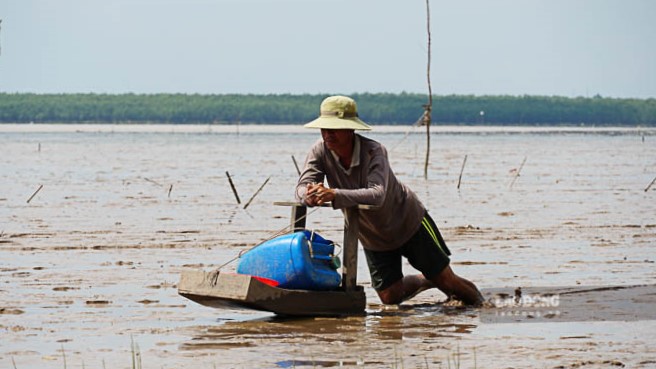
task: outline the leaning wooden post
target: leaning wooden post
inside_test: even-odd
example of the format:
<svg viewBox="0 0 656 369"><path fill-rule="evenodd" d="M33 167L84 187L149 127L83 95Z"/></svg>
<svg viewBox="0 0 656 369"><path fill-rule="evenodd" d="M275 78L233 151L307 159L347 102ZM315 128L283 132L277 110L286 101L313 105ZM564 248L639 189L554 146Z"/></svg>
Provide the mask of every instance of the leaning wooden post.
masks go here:
<svg viewBox="0 0 656 369"><path fill-rule="evenodd" d="M43 187L42 183L37 189L29 198L28 200L27 198L27 203L29 204L30 202L38 193ZM646 189L645 191L647 191Z"/></svg>
<svg viewBox="0 0 656 369"><path fill-rule="evenodd" d="M344 240L343 260L342 279L342 286L345 291L355 290L357 286L357 265L358 255L357 251L359 228L359 211L358 207L353 207L345 209Z"/></svg>
<svg viewBox="0 0 656 369"><path fill-rule="evenodd" d="M463 173L467 159L467 155L464 156L466 157L464 157L460 173L458 180L457 187L458 191L460 189L461 181Z"/></svg>
<svg viewBox="0 0 656 369"><path fill-rule="evenodd" d="M226 175L229 181L230 186L232 190L238 204L241 204L241 202L236 189L234 185L231 177L228 171L225 171Z"/></svg>
<svg viewBox="0 0 656 369"><path fill-rule="evenodd" d="M268 182L270 179L270 177L268 177L265 181L244 206L243 209L246 209L254 199L261 191Z"/></svg>
<svg viewBox="0 0 656 369"><path fill-rule="evenodd" d="M650 188L654 185L655 182L656 184L656 176L651 182L644 190L644 192L648 192Z"/></svg>
<svg viewBox="0 0 656 369"><path fill-rule="evenodd" d="M301 172L297 162L293 154L291 157L293 161L294 165L299 176L301 175Z"/></svg>
<svg viewBox="0 0 656 369"><path fill-rule="evenodd" d="M520 173L527 159L525 156L515 175L512 180L509 186L511 189L516 180L520 175Z"/></svg>

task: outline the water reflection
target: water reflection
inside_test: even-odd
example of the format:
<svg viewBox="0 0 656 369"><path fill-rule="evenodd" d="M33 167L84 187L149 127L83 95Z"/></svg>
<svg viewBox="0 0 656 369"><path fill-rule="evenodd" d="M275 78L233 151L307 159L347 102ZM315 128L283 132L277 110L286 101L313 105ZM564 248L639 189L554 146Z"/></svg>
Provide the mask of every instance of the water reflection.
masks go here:
<svg viewBox="0 0 656 369"><path fill-rule="evenodd" d="M447 306L440 304L418 304L395 306L369 306L366 316L300 318L287 318L274 316L249 320L221 322L216 325L194 327L191 340L181 344L180 349L185 350L225 349L241 347L253 347L263 345L318 345L386 342L391 343L412 339L428 340L448 337L452 338L471 333L477 328L478 313L475 309Z"/></svg>

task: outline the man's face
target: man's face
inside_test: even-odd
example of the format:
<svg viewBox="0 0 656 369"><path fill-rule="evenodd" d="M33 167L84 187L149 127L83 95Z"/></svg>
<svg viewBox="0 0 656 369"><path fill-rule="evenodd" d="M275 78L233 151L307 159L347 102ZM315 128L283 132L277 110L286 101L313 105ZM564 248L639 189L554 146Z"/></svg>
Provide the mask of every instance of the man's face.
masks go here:
<svg viewBox="0 0 656 369"><path fill-rule="evenodd" d="M321 133L323 140L328 148L334 151L339 151L348 148L350 149L352 147L352 143L354 131L350 129L321 129Z"/></svg>

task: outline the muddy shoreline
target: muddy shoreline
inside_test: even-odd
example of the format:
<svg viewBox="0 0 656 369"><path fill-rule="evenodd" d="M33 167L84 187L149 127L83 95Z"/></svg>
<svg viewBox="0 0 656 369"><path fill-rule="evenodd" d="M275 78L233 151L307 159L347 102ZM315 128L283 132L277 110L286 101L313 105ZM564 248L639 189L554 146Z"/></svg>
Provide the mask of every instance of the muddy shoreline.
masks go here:
<svg viewBox="0 0 656 369"><path fill-rule="evenodd" d="M130 367L137 352L144 368L255 368L329 367L408 368L471 367L502 368L655 367L656 322L647 314L635 319L610 315L603 320L552 322L487 322L481 310L444 306L442 294L431 290L398 307L381 306L370 286L364 257L360 254L358 281L367 291L367 316L342 318L281 319L266 313L205 308L177 295L178 274L189 268L213 269L285 227L289 221L289 209L271 204L291 199L296 173L291 156L302 162L305 151L317 137L304 131L180 131L117 132L106 126L104 131L0 131L0 300L0 368ZM521 134L474 130L436 133L428 181L423 179L423 134L394 131L369 134L387 145L396 175L413 188L433 215L453 253L453 268L485 289L538 289L652 285L656 279L653 246L656 242L656 189L643 191L656 174L656 135L650 131L628 131L617 134L593 131L543 133L519 130ZM341 240L342 215L326 208L310 216L308 225L332 240ZM268 176L272 179L246 210L237 204L224 172L229 171L242 198L248 199ZM468 158L459 191L456 185L465 154ZM592 297L606 302L610 297L599 292ZM27 203L40 184L44 187ZM519 177L515 174L526 157ZM630 298L650 298L637 293Z"/></svg>

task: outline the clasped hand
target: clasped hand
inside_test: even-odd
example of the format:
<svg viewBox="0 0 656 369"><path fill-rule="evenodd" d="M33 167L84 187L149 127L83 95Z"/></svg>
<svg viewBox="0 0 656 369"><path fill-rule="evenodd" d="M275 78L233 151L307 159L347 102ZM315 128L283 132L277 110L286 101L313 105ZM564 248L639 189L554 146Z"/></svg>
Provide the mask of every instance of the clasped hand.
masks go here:
<svg viewBox="0 0 656 369"><path fill-rule="evenodd" d="M305 196L305 201L306 205L310 206L314 206L321 205L325 203L333 201L335 198L335 190L330 188L324 187L323 183L316 183L314 184L308 184Z"/></svg>

